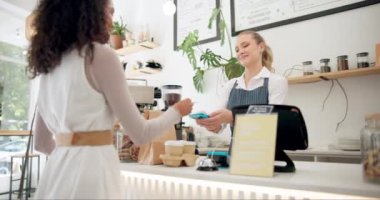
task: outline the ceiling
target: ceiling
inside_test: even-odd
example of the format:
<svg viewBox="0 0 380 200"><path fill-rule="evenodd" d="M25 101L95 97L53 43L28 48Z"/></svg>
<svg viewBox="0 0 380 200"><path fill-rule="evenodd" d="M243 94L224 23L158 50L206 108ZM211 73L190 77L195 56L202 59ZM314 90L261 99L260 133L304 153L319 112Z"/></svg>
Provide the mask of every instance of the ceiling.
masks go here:
<svg viewBox="0 0 380 200"><path fill-rule="evenodd" d="M25 20L28 15L34 8L38 0L0 0L0 41L16 45L22 47L28 46L28 42L25 38L24 34L25 30L24 28Z"/></svg>

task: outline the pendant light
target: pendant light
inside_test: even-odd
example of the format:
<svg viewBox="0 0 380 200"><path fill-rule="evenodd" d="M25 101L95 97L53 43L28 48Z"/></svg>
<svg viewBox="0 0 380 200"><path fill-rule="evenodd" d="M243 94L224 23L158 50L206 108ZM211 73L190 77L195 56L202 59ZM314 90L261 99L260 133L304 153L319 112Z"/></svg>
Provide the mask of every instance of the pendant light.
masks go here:
<svg viewBox="0 0 380 200"><path fill-rule="evenodd" d="M169 16L173 15L176 11L176 6L173 2L172 0L167 0L163 5L163 7L162 8L165 15Z"/></svg>

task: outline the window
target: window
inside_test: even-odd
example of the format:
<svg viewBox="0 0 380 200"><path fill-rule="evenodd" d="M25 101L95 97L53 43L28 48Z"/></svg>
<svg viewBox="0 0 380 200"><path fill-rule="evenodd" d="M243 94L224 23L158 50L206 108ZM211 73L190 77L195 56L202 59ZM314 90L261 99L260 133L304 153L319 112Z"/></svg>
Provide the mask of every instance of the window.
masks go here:
<svg viewBox="0 0 380 200"><path fill-rule="evenodd" d="M29 81L27 76L25 72L25 65L26 67L25 57L23 54L23 49L19 47L9 44L0 41L0 129L11 130L27 130L28 118L29 97L30 95L29 85Z"/></svg>

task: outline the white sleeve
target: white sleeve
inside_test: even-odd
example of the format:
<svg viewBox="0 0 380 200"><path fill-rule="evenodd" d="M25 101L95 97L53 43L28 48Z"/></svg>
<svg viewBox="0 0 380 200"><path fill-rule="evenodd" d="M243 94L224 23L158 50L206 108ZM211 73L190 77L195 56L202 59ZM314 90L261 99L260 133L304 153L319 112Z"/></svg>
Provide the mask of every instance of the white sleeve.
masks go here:
<svg viewBox="0 0 380 200"><path fill-rule="evenodd" d="M282 104L286 101L285 100L288 90L288 83L287 79L281 76L276 74L272 74L269 80L268 88L269 92L269 104Z"/></svg>
<svg viewBox="0 0 380 200"><path fill-rule="evenodd" d="M38 109L37 108L35 115L34 136L34 141L35 149L38 151L43 153L50 156L51 152L55 149L55 141L52 134L47 127L40 114Z"/></svg>
<svg viewBox="0 0 380 200"><path fill-rule="evenodd" d="M94 55L93 61L89 67L94 79L95 84L98 88L96 89L103 94L107 102L115 115L119 120L128 135L135 144L143 144L162 134L171 126L180 121L181 116L177 110L173 108L170 108L159 117L151 120L145 120L139 111L134 100L130 94L121 64L113 49L111 49L103 45L95 44Z"/></svg>

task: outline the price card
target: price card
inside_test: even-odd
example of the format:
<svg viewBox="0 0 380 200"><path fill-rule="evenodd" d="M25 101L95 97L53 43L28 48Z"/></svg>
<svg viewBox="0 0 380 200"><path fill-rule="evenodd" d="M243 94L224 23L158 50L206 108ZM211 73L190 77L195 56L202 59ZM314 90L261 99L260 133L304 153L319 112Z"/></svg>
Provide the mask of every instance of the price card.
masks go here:
<svg viewBox="0 0 380 200"><path fill-rule="evenodd" d="M278 117L277 114L246 114L242 115L237 115L235 120L234 133L232 144L230 168L230 174L244 175L261 176L269 177L273 176L274 168L275 147L276 143L277 121Z"/></svg>

